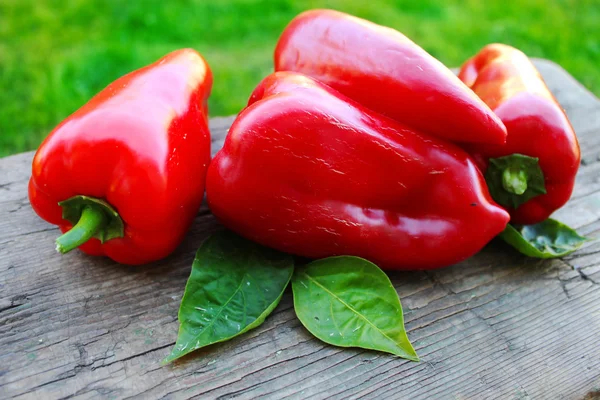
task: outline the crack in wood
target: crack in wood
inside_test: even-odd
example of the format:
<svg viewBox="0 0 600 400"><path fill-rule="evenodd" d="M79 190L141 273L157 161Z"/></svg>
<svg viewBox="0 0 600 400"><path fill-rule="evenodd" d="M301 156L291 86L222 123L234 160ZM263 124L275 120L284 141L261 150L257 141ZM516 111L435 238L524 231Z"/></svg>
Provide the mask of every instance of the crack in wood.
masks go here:
<svg viewBox="0 0 600 400"><path fill-rule="evenodd" d="M119 363L125 363L125 362L157 351L162 350L166 348L171 347L175 345L175 341L163 345L152 348L146 351L139 353L120 359L116 360L113 362L107 364L103 364L95 368L92 368L92 370L108 367L114 364Z"/></svg>
<svg viewBox="0 0 600 400"><path fill-rule="evenodd" d="M21 295L16 295L14 296L8 301L4 304L3 305L1 301L0 303L0 313L13 309L18 308L26 304L28 299L28 295L24 294L19 294Z"/></svg>
<svg viewBox="0 0 600 400"><path fill-rule="evenodd" d="M576 268L578 269L575 269L583 280L587 281L593 284L594 285L598 285L598 282L597 282L588 275L582 270L580 268Z"/></svg>

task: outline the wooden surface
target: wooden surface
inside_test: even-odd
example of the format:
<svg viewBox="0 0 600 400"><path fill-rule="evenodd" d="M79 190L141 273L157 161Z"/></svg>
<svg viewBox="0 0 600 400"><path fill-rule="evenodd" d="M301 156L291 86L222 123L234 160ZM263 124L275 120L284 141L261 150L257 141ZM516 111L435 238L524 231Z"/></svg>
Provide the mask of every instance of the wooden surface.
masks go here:
<svg viewBox="0 0 600 400"><path fill-rule="evenodd" d="M53 250L57 229L39 219L29 206L26 189L33 152L0 159L0 398L78 398L230 398L303 398L518 399L571 399L594 398L600 391L600 242L593 242L564 260L541 261L524 258L497 241L466 262L435 272L392 273L391 277L404 305L408 334L423 361L417 363L370 351L334 348L311 337L294 316L290 293L286 293L280 305L262 326L234 340L199 351L176 364L164 367L159 364L176 340L178 307L196 248L219 225L204 207L184 242L172 257L144 268L123 267L105 259L88 257L76 251L62 257ZM578 134L584 158L572 200L555 216L586 234L597 237L600 229L600 102L559 67L546 61L536 61L553 92L567 111ZM212 119L213 151L218 151L232 118Z"/></svg>

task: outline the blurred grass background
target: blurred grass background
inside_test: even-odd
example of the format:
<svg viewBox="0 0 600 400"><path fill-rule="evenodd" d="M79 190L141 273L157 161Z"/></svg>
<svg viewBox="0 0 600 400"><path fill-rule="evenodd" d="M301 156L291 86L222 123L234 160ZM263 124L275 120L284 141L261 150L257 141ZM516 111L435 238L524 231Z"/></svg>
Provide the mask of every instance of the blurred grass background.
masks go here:
<svg viewBox="0 0 600 400"><path fill-rule="evenodd" d="M531 56L548 58L560 64L591 90L600 96L600 0L402 0L391 1L340 0L318 1L280 0L188 0L184 1L146 0L0 0L0 156L35 149L52 128L114 79L132 70L152 62L168 52L185 46L200 50L210 64L216 78L210 103L211 117L237 113L244 105L251 91L258 81L272 70L272 51L279 35L288 22L301 11L312 8L334 8L398 29L449 66L457 66L489 42L502 42L518 47Z"/></svg>

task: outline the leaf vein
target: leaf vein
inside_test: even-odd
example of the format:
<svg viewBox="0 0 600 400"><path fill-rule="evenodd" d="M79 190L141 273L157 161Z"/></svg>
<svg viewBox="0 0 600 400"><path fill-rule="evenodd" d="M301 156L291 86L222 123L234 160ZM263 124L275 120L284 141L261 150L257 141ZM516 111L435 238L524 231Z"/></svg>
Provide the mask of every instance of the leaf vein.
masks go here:
<svg viewBox="0 0 600 400"><path fill-rule="evenodd" d="M384 332L375 325L368 319L347 303L313 278L307 274L303 270L302 272L305 276L316 285L336 299L372 327L383 336L394 344L394 346L400 348L394 339L391 338Z"/></svg>
<svg viewBox="0 0 600 400"><path fill-rule="evenodd" d="M201 329L199 333L194 337L197 338L203 334L205 332L211 327L213 326L215 322L220 316L223 311L226 307L240 290L242 287L244 280L243 278L247 275L246 274L245 272L244 274L239 285L228 300L221 306L218 312L208 325Z"/></svg>

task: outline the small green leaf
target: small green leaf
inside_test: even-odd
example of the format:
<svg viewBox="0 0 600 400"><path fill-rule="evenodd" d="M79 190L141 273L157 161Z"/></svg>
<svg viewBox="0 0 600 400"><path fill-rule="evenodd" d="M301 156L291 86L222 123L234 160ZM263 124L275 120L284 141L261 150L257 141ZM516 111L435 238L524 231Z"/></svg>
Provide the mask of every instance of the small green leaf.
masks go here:
<svg viewBox="0 0 600 400"><path fill-rule="evenodd" d="M293 257L288 255L256 244L228 231L222 231L214 234L203 243L197 252L181 303L178 316L180 323L178 338L172 352L163 362L167 363L204 346L228 340L260 325L278 304L293 273Z"/></svg>
<svg viewBox="0 0 600 400"><path fill-rule="evenodd" d="M302 324L317 338L327 343L342 347L358 347L386 352L415 361L419 359L408 338L404 326L403 313L399 298L387 275L374 264L361 258L348 256L340 256L323 259L312 262L301 268L296 270L292 282L295 311Z"/></svg>
<svg viewBox="0 0 600 400"><path fill-rule="evenodd" d="M529 200L539 195L546 193L544 175L539 165L538 158L531 157L520 154L512 154L512 155L496 158L489 159L489 165L485 173L485 178L491 195L494 200L501 205L507 207L517 208Z"/></svg>
<svg viewBox="0 0 600 400"><path fill-rule="evenodd" d="M523 254L531 257L547 259L561 257L570 254L579 248L588 238L581 236L573 229L553 219L548 219L540 223L532 225L513 226L509 224L499 236L502 239Z"/></svg>

